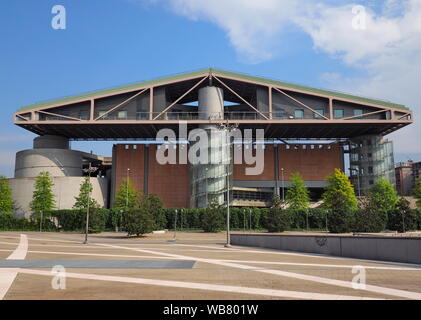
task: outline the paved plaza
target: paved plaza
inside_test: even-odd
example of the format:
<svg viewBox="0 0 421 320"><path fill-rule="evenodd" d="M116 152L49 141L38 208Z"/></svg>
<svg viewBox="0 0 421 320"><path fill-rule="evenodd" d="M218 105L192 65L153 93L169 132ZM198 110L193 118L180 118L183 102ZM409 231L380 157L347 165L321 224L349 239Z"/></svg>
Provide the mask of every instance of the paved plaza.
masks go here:
<svg viewBox="0 0 421 320"><path fill-rule="evenodd" d="M204 299L219 300L238 299L242 300L269 299L421 299L421 266L339 258L301 253L235 246L224 248L225 233L177 232L177 239L173 242L173 233L155 234L140 238L127 238L124 233L105 233L90 235L88 244L83 244L84 235L75 233L0 232L0 299L135 299L140 300L155 299Z"/></svg>

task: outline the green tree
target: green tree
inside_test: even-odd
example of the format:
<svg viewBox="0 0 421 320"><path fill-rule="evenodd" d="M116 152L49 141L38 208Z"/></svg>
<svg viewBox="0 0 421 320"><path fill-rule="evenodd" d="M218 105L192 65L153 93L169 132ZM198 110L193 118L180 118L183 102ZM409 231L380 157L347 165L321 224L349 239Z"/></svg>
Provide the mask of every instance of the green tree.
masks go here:
<svg viewBox="0 0 421 320"><path fill-rule="evenodd" d="M354 189L347 176L340 169L335 169L334 173L327 177L328 186L325 191L323 195L324 204L322 205L326 208L332 211L344 211L344 212L357 210L357 200Z"/></svg>
<svg viewBox="0 0 421 320"><path fill-rule="evenodd" d="M132 182L130 178L125 178L122 182L116 193L115 200L113 206L115 208L124 208L122 207L134 208L139 206L139 194L137 190L133 187Z"/></svg>
<svg viewBox="0 0 421 320"><path fill-rule="evenodd" d="M421 208L421 175L416 181L416 186L413 192L414 196L415 197L417 201L416 200L417 207Z"/></svg>
<svg viewBox="0 0 421 320"><path fill-rule="evenodd" d="M126 212L124 212L123 217L123 230L127 232L128 236L133 235L139 236L153 231L155 227L155 221L153 215L149 212L147 208L143 207L137 208L131 208Z"/></svg>
<svg viewBox="0 0 421 320"><path fill-rule="evenodd" d="M349 232L353 229L355 213L358 207L357 204L358 204L354 189L347 176L340 169L336 169L327 179L328 185L323 195L323 201L324 199L323 207L329 210L328 221L328 227L330 232L337 233L342 233Z"/></svg>
<svg viewBox="0 0 421 320"><path fill-rule="evenodd" d="M415 210L411 210L409 205L409 201L402 197L401 197L398 202L395 210L388 211L388 221L387 225L389 230L394 230L400 232L405 232L411 230L417 230L417 218Z"/></svg>
<svg viewBox="0 0 421 320"><path fill-rule="evenodd" d="M162 210L163 206L162 200L161 200L159 196L154 194L149 194L151 195L144 195L140 197L140 204L139 202L140 207L144 208L150 213L151 213L155 221L155 227L158 229L163 229L166 227L167 221L164 211Z"/></svg>
<svg viewBox="0 0 421 320"><path fill-rule="evenodd" d="M304 181L299 173L293 173L290 180L292 185L288 189L286 195L286 201L289 205L289 208L295 210L304 210L308 209L310 200L309 196L309 192L305 185Z"/></svg>
<svg viewBox="0 0 421 320"><path fill-rule="evenodd" d="M205 212L202 218L202 223L201 225L204 232L218 232L223 228L224 224L224 213L223 213L225 206L219 204L217 200L213 199L212 199L210 203L208 208L205 209Z"/></svg>
<svg viewBox="0 0 421 320"><path fill-rule="evenodd" d="M96 200L92 198L91 194L93 189L92 185L89 180L89 177L85 177L83 182L80 185L80 190L79 194L75 199L75 203L73 207L75 209L87 209L89 202L89 207L92 208L96 208L100 207Z"/></svg>
<svg viewBox="0 0 421 320"><path fill-rule="evenodd" d="M32 213L31 219L38 220L41 218L41 214L44 214L54 209L55 207L55 202L54 195L52 191L52 186L54 185L50 176L49 172L42 172L35 178L35 187L33 193L32 201L30 202L30 206Z"/></svg>
<svg viewBox="0 0 421 320"><path fill-rule="evenodd" d="M0 214L11 214L13 213L14 205L12 197L12 190L9 185L8 180L5 176L1 175L0 176Z"/></svg>
<svg viewBox="0 0 421 320"><path fill-rule="evenodd" d="M369 206L377 211L387 214L388 211L396 209L396 205L399 201L399 197L393 185L386 180L387 179L382 178L373 184L368 193Z"/></svg>

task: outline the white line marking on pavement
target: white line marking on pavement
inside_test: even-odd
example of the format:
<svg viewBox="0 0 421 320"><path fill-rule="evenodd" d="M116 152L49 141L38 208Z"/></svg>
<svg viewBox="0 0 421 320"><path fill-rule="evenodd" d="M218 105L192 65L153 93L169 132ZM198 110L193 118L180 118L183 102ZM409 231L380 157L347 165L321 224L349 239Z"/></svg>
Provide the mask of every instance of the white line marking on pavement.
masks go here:
<svg viewBox="0 0 421 320"><path fill-rule="evenodd" d="M27 253L49 254L58 255L65 255L88 256L108 257L127 258L136 258L159 259L163 259L184 260L184 258L176 257L164 257L152 255L127 255L111 254L89 253L72 252L52 251L43 251L31 250ZM226 262L257 264L279 265L294 266L302 266L330 268L335 268L352 269L356 265L346 265L326 264L304 263L282 262L266 261L244 260L237 260L215 259L206 259L211 260ZM421 268L394 267L368 266L362 266L366 269L378 270L399 271L420 271L421 273ZM13 250L0 249L0 252L9 252ZM195 259L197 258L191 257Z"/></svg>
<svg viewBox="0 0 421 320"><path fill-rule="evenodd" d="M159 286L173 287L211 291L229 292L239 294L245 294L260 295L287 298L300 299L327 300L382 300L380 299L357 296L341 295L293 291L270 289L222 285L204 283L188 282L165 280L138 278L91 274L73 273L67 272L65 277L70 278L90 280L107 281ZM22 269L18 272L25 274L48 276L51 277L51 272L47 271L27 269ZM0 269L0 276L3 270Z"/></svg>
<svg viewBox="0 0 421 320"><path fill-rule="evenodd" d="M10 268L8 269L3 269L0 275L0 300L2 300L9 290L11 286L17 275L19 268ZM28 247L28 242L27 238L25 234L21 234L20 241L18 246L14 252L6 259L13 260L21 260L25 259L27 253Z"/></svg>
<svg viewBox="0 0 421 320"><path fill-rule="evenodd" d="M383 287L371 285L366 285L366 289L354 289L351 282L326 278L302 274L270 269L254 269L251 266L211 259L199 258L188 256L165 253L144 249L131 248L106 244L97 244L106 247L111 247L130 250L171 257L178 257L187 260L192 260L234 268L259 272L308 281L348 288L355 290L362 290L385 295L399 296L404 298L421 300L421 293Z"/></svg>

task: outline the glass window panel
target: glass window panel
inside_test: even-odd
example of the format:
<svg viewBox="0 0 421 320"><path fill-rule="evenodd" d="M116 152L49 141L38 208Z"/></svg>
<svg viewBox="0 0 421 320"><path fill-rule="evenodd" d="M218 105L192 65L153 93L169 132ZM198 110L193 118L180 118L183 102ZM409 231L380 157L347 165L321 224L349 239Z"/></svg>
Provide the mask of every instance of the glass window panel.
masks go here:
<svg viewBox="0 0 421 320"><path fill-rule="evenodd" d="M295 118L300 119L302 119L304 116L304 110L302 109L296 109L294 113Z"/></svg>
<svg viewBox="0 0 421 320"><path fill-rule="evenodd" d="M344 110L342 109L335 109L334 112L334 118L336 119L343 118L344 116Z"/></svg>

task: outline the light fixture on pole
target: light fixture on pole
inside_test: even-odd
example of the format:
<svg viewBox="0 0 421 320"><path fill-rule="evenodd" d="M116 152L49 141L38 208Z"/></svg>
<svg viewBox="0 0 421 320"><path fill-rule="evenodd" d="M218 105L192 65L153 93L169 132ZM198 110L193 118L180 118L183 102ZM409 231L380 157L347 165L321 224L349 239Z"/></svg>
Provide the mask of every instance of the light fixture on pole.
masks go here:
<svg viewBox="0 0 421 320"><path fill-rule="evenodd" d="M175 209L175 213L174 226L174 232L173 241L176 241L176 233L177 217L177 211L179 210Z"/></svg>
<svg viewBox="0 0 421 320"><path fill-rule="evenodd" d="M226 196L227 202L226 200L227 206L227 240L225 246L226 247L231 247L230 236L230 198L229 194L230 190L230 186L229 181L230 177L231 155L231 138L229 133L232 131L236 130L238 128L238 124L229 124L227 119L227 121L224 125L224 123L219 124L219 128L220 130L225 132L225 144L227 151L227 161L228 163L226 172L227 176L227 181L226 179L227 185L227 192Z"/></svg>
<svg viewBox="0 0 421 320"><path fill-rule="evenodd" d="M91 166L91 162L89 162L89 166L88 169L84 169L82 170L86 173L88 173L88 186L87 205L86 224L85 235L85 239L83 243L86 244L88 243L89 222L89 214L90 206L91 188L92 188L90 180L91 174L97 170L97 168Z"/></svg>
<svg viewBox="0 0 421 320"><path fill-rule="evenodd" d="M129 195L129 180L130 168L127 168L126 186L126 210L128 209Z"/></svg>
<svg viewBox="0 0 421 320"><path fill-rule="evenodd" d="M284 203L285 199L285 190L284 192L285 188L284 173L284 168L281 168L281 172L282 186L282 200Z"/></svg>

